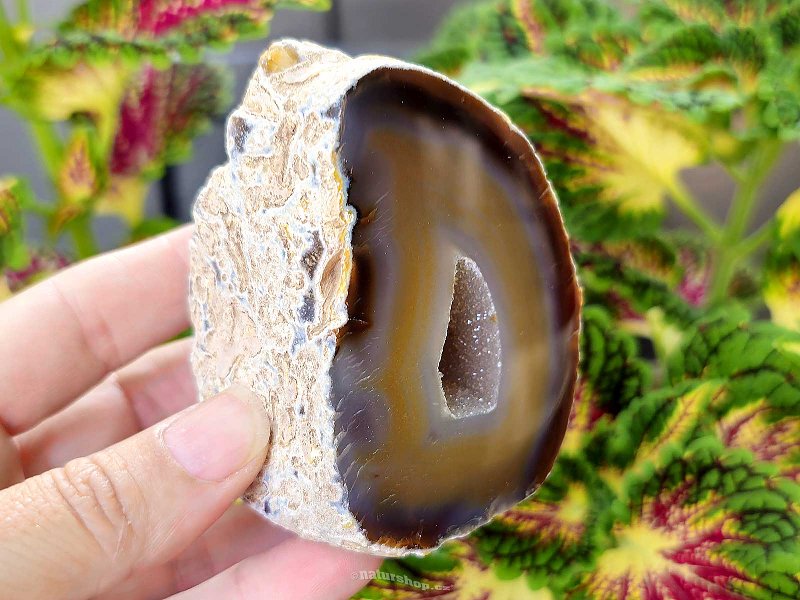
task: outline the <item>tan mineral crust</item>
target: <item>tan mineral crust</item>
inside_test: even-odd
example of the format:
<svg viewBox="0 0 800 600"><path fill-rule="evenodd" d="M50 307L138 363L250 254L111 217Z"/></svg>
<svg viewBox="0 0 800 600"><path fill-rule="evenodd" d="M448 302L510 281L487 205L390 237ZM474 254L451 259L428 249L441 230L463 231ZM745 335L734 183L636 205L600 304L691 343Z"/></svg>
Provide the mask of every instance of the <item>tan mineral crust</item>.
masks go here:
<svg viewBox="0 0 800 600"><path fill-rule="evenodd" d="M331 402L331 367L337 347L337 333L348 321L347 297L354 263L351 238L357 215L346 199L348 177L336 156L345 94L363 77L380 68L423 71L442 80L441 76L413 65L381 56L353 57L306 42L287 40L273 44L262 56L239 107L232 112L227 123L226 144L229 161L211 173L194 206L195 229L191 245L190 306L195 335L192 362L202 400L238 383L247 386L263 400L272 423L271 451L264 467L244 499L270 520L306 538L378 555L397 556L428 549L368 536L351 511L337 456L339 441L335 436L335 411Z"/></svg>

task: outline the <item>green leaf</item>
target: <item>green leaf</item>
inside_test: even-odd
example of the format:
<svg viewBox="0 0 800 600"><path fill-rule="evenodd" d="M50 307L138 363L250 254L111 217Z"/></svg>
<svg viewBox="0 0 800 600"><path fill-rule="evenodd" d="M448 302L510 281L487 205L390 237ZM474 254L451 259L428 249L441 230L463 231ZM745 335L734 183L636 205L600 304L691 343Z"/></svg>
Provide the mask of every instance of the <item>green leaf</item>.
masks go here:
<svg viewBox="0 0 800 600"><path fill-rule="evenodd" d="M655 231L664 215L666 195L675 195L680 186L678 175L683 169L703 163L715 148L719 135L702 128L699 123L712 123L718 114L728 114L739 105L739 97L723 90L672 91L619 74L595 74L562 59L527 57L496 63L476 63L465 68L460 78L466 85L506 111L531 138L542 157L562 201L569 231L580 239L594 241L641 235Z"/></svg>
<svg viewBox="0 0 800 600"><path fill-rule="evenodd" d="M570 457L561 457L547 481L534 496L499 516L472 536L482 560L496 570L508 576L525 576L534 588L546 587L562 596L576 575L591 564L601 549L610 545L611 508L616 498L614 492L603 480L595 469L585 461Z"/></svg>
<svg viewBox="0 0 800 600"><path fill-rule="evenodd" d="M690 378L721 379L726 381L727 395L715 411L720 415L732 409L765 399L773 410L774 418L800 415L800 382L797 377L800 367L800 335L767 322L750 322L747 313L730 308L703 318L687 332L683 349L675 354L670 364L670 371L673 381Z"/></svg>
<svg viewBox="0 0 800 600"><path fill-rule="evenodd" d="M682 233L670 233L660 235L642 236L631 239L590 244L578 244L579 250L606 256L623 264L629 268L638 270L642 275L648 276L667 285L691 305L699 306L705 298L709 273L709 264L710 244L703 238Z"/></svg>
<svg viewBox="0 0 800 600"><path fill-rule="evenodd" d="M530 51L538 55L546 54L566 58L591 68L612 69L620 64L628 52L630 47L638 41L638 34L635 28L622 18L618 10L608 3L595 0L568 0L552 1L518 0L512 3L513 11L525 33Z"/></svg>
<svg viewBox="0 0 800 600"><path fill-rule="evenodd" d="M528 53L528 49L524 31L514 16L509 3L486 2L473 4L458 8L447 19L427 48L416 57L417 62L429 67L445 73L456 74L467 62L477 60L484 61L499 60Z"/></svg>
<svg viewBox="0 0 800 600"><path fill-rule="evenodd" d="M660 41L647 47L633 56L629 61L629 67L634 71L644 71L650 76L658 74L663 77L669 74L673 77L677 74L684 75L688 72L694 72L704 67L709 61L714 59L722 53L722 43L716 31L710 26L706 24L694 24L676 30Z"/></svg>
<svg viewBox="0 0 800 600"><path fill-rule="evenodd" d="M597 304L606 307L617 319L642 318L650 310L656 308L662 311L668 322L684 327L690 326L699 316L699 310L684 300L664 282L637 269L631 268L622 260L604 253L592 252L578 252L575 257L587 304Z"/></svg>
<svg viewBox="0 0 800 600"><path fill-rule="evenodd" d="M669 80L684 78L691 82L708 80L700 76L707 71L710 63L716 63L732 76L730 83L751 89L758 74L767 63L768 50L760 36L751 27L730 27L720 31L705 23L694 23L677 28L656 43L644 47L629 58L627 68L639 76ZM724 85L726 80L717 80Z"/></svg>
<svg viewBox="0 0 800 600"><path fill-rule="evenodd" d="M711 436L697 440L655 469L629 475L624 482L624 498L611 531L616 543L598 557L594 568L584 573L571 598L621 600L646 597L650 590L656 590L659 597L696 597L735 598L795 598L800 592L800 584L794 576L800 568L797 539L800 532L800 517L795 508L800 495L798 487L774 476L774 470L764 465L754 464L746 454L726 450Z"/></svg>
<svg viewBox="0 0 800 600"><path fill-rule="evenodd" d="M621 15L602 3L577 0L501 0L466 9L444 30L426 57L507 112L536 145L559 196L573 243L586 305L581 338L581 370L567 436L551 476L532 497L442 553L455 561L436 573L422 564L396 563L419 578L449 578L455 588L441 597L526 598L540 592L551 598L800 598L800 436L800 334L774 324L796 327L800 298L800 206L791 198L777 216L767 265L764 297L776 323L753 321L743 302L760 311L746 290L753 276L740 269L734 298L711 313L704 306L718 251L714 241L659 234L666 201L680 191L681 170L716 158L746 182L749 152L760 140L797 138L800 127L799 3L768 0L646 0ZM386 598L423 598L411 589L382 586Z"/></svg>
<svg viewBox="0 0 800 600"><path fill-rule="evenodd" d="M445 22L428 48L417 57L420 62L441 71L456 75L467 62L497 62L530 54L556 56L587 66L607 68L620 63L636 35L635 29L621 19L619 13L606 3L593 0L561 0L555 1L513 0L501 0L474 4L455 11Z"/></svg>
<svg viewBox="0 0 800 600"><path fill-rule="evenodd" d="M795 416L777 417L768 399L760 399L743 406L732 409L715 422L716 433L727 447L748 450L756 460L776 466L779 474L800 483L800 417Z"/></svg>
<svg viewBox="0 0 800 600"><path fill-rule="evenodd" d="M274 10L278 6L292 6L319 9L327 9L331 3L327 0L298 0L280 3L275 0L201 0L197 1L175 0L88 0L73 10L68 18L59 26L62 33L84 32L93 33L113 32L127 40L158 40L163 48L183 54L186 58L194 58L195 49L211 46L228 45L238 40L265 35Z"/></svg>
<svg viewBox="0 0 800 600"><path fill-rule="evenodd" d="M678 0L665 3L648 2L640 15L650 43L636 50L627 62L627 69L639 77L657 78L672 86L705 87L734 90L741 94L743 104L751 106L745 126L739 133L744 137L774 135L784 139L796 139L800 133L800 87L798 83L798 61L793 52L797 36L798 2L704 2Z"/></svg>
<svg viewBox="0 0 800 600"><path fill-rule="evenodd" d="M766 66L760 75L755 92L755 100L758 107L758 125L766 130L766 133L787 141L800 139L800 61L789 55L781 55Z"/></svg>
<svg viewBox="0 0 800 600"><path fill-rule="evenodd" d="M704 382L691 381L682 383L674 387L654 390L633 401L614 421L612 425L598 429L587 450L594 464L613 468L619 472L619 476L628 476L632 473L647 471L654 465L659 465L684 448L689 443L701 436L708 423L708 407L721 392L721 384L712 380Z"/></svg>
<svg viewBox="0 0 800 600"><path fill-rule="evenodd" d="M594 412L599 410L615 415L648 387L650 374L646 366L639 358L635 342L632 336L620 330L607 312L596 306L589 306L584 309L581 343L581 383L589 388L588 395L593 396Z"/></svg>
<svg viewBox="0 0 800 600"><path fill-rule="evenodd" d="M784 5L771 20L770 25L773 34L778 41L783 50L790 50L797 46L800 41L800 3L796 2L789 2Z"/></svg>
<svg viewBox="0 0 800 600"><path fill-rule="evenodd" d="M112 62L134 67L144 60L164 65L171 63L171 49L169 45L160 40L150 39L129 39L113 31L88 32L84 31L72 31L61 34L34 47L28 51L22 64L25 70L46 70L61 71L66 70L78 64L105 63Z"/></svg>
<svg viewBox="0 0 800 600"><path fill-rule="evenodd" d="M645 5L644 15L648 21L654 17L664 24L673 23L687 23L708 25L717 31L732 26L748 26L756 24L766 17L774 14L787 2L783 0L646 0ZM790 4L795 0L789 0Z"/></svg>

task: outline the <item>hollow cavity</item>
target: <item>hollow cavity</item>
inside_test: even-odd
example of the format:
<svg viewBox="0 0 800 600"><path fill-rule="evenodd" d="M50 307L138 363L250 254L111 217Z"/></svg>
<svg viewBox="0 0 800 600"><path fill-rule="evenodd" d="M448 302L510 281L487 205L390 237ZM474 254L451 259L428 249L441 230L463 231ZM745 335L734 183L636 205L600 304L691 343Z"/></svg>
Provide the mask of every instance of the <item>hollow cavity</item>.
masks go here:
<svg viewBox="0 0 800 600"><path fill-rule="evenodd" d="M501 371L501 357L500 332L497 315L488 285L475 262L468 257L460 257L456 263L453 285L453 296L450 308L447 332L438 367L443 392L448 410L458 419L489 412L497 406Z"/></svg>

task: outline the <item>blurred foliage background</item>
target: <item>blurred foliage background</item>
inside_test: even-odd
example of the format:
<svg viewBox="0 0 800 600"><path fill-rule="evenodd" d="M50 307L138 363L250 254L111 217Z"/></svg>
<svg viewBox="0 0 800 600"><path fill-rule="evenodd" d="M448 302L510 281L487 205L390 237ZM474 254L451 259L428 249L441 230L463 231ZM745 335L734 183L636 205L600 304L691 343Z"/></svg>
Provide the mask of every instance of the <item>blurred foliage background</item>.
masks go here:
<svg viewBox="0 0 800 600"><path fill-rule="evenodd" d="M761 0L652 0L612 4L594 0L489 0L455 11L418 60L456 78L504 110L533 140L559 195L586 299L579 387L565 444L549 480L530 498L465 539L447 544L429 557L387 562L359 598L579 599L800 598L800 252L800 191L787 192L778 209L765 204L767 182L779 158L791 152L800 134L800 2ZM685 182L687 170L700 168L723 173L728 192L721 210ZM410 586L399 575L423 582L427 589Z"/></svg>
<svg viewBox="0 0 800 600"><path fill-rule="evenodd" d="M9 294L70 261L98 253L95 220L104 215L116 215L125 225L124 243L152 235L176 225L170 215L145 219L145 202L150 184L164 175L166 167L189 158L192 140L229 106L229 80L222 67L204 61L209 52L225 49L240 39L264 37L278 1L230 1L90 0L73 6L56 27L36 30L27 0L19 0L12 8L0 3L0 50L4 58L0 70L0 103L24 121L48 184L46 193L35 194L25 175L8 174L0 182L0 265L6 272L0 283L0 296ZM279 4L288 8L328 9L325 0L288 0ZM34 247L26 225L36 220L40 234Z"/></svg>
<svg viewBox="0 0 800 600"><path fill-rule="evenodd" d="M35 255L31 270L15 268L4 283L17 291L29 275L47 268L57 249L60 263L101 249L107 250L189 218L191 201L211 168L225 160L222 130L226 113L243 88L269 35L309 38L354 52L379 51L406 56L426 41L449 7L460 0L441 0L433 4L419 0L337 0L329 6L326 2L223 1L115 2L86 3L79 0L1 0L6 29L17 48L13 62L3 53L4 84L0 85L0 174L13 174L26 183L42 205L54 204L61 192L44 162L40 142L43 130L50 128L65 146L67 128L106 127L116 137L107 147L94 150L98 170L108 169L115 177L98 179L100 190L84 202L91 217L74 224L56 225L47 214L28 210L24 225L28 244ZM93 22L74 23L71 14L107 10L113 11ZM227 21L228 32L219 21L210 29L206 26L220 16ZM176 68L171 78L162 72L167 62ZM83 250L78 252L75 241L81 227ZM122 46L107 45L116 38L127 42ZM134 22L138 10L142 23ZM62 211L59 218L72 219ZM30 105L35 95L38 106ZM59 69L50 68L60 60Z"/></svg>
<svg viewBox="0 0 800 600"><path fill-rule="evenodd" d="M800 193L786 182L797 181L797 140L800 135L800 0L647 0L609 3L598 0L484 0L457 8L416 60L452 76L506 111L534 142L559 195L585 294L581 375L565 446L549 480L530 498L465 539L452 542L427 557L387 561L358 598L537 599L799 598L800 590ZM24 173L8 173L0 181L0 299L73 262L98 252L96 221L110 215L124 223L122 244L174 227L174 218L146 214L147 189L173 164L187 159L195 136L230 105L230 77L208 59L240 39L265 36L276 1L89 0L78 4L55 29L36 30L24 0L0 7L0 103L25 123L49 185L36 193ZM329 8L323 0L293 0L279 6L313 10ZM776 183L775 168L783 156L784 170Z"/></svg>

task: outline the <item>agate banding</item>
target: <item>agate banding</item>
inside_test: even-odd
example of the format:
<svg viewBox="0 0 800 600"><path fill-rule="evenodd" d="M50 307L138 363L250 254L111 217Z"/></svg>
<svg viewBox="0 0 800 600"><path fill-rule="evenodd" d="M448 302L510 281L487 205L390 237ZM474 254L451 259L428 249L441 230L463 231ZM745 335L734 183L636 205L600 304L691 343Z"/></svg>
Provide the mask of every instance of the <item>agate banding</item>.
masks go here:
<svg viewBox="0 0 800 600"><path fill-rule="evenodd" d="M228 119L228 163L214 171L196 201L192 259L192 315L196 333L193 363L204 399L234 383L248 385L265 401L274 431L270 456L245 499L273 521L309 538L386 556L422 552L471 530L533 492L550 471L566 428L576 375L580 296L566 236L551 187L529 142L501 113L455 83L420 67L379 56L350 57L306 42L286 41L272 45L262 58L241 104Z"/></svg>

